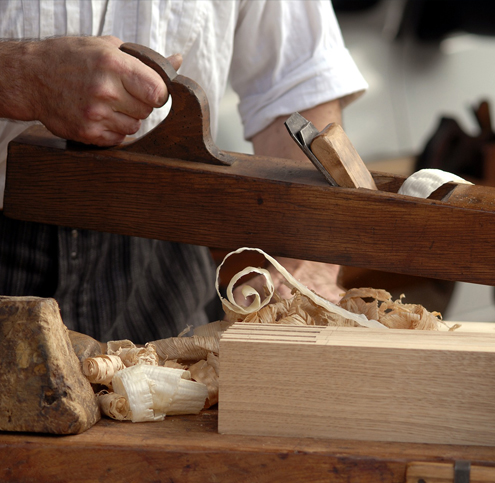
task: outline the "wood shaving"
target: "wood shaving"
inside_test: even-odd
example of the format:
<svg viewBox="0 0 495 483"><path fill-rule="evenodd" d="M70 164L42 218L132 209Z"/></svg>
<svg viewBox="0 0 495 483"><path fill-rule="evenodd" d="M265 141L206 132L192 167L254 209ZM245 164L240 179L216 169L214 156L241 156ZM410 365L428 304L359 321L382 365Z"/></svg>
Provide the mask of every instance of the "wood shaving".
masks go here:
<svg viewBox="0 0 495 483"><path fill-rule="evenodd" d="M350 311L357 311L364 314L368 317L374 317L389 328L402 329L429 330L437 330L442 322L440 313L427 311L424 307L418 304L404 304L402 301L404 294L397 300L392 300L391 294L384 290L380 290L369 288L355 288L346 292L342 298L339 304Z"/></svg>
<svg viewBox="0 0 495 483"><path fill-rule="evenodd" d="M195 336L206 336L215 337L216 339L220 339L221 334L233 323L227 320L219 320L214 322L213 322L196 327L193 332Z"/></svg>
<svg viewBox="0 0 495 483"><path fill-rule="evenodd" d="M128 400L123 396L114 392L102 391L97 394L97 401L102 413L111 418L119 421L130 420L130 408Z"/></svg>
<svg viewBox="0 0 495 483"><path fill-rule="evenodd" d="M187 369L187 365L183 364L177 362L177 360L165 360L163 364L164 367L176 368L177 369L182 369L186 370Z"/></svg>
<svg viewBox="0 0 495 483"><path fill-rule="evenodd" d="M111 387L111 383L114 376L117 372L125 367L123 362L118 355L101 355L85 359L82 364L83 373L88 379L91 384L102 384Z"/></svg>
<svg viewBox="0 0 495 483"><path fill-rule="evenodd" d="M188 370L191 374L192 380L203 383L207 387L208 393L208 397L204 408L209 408L218 402L219 384L219 380L217 370L206 360L202 360L190 366Z"/></svg>
<svg viewBox="0 0 495 483"><path fill-rule="evenodd" d="M297 280L281 265L273 258L260 249L243 247L227 255L217 269L216 284L217 293L230 320L244 320L247 315L258 311L269 304L275 294L275 290L272 278L268 270L254 267L247 267L232 278L226 289L227 300L222 295L219 288L220 271L223 265L230 256L245 251L255 251L262 254L285 279L285 284L290 287L293 291L297 291L311 301L321 312L326 320L349 320L354 322L359 326L379 328L388 328L376 320L368 318L362 314L353 313L325 299L309 289ZM253 302L247 307L241 306L236 301L233 292L235 283L246 275L253 273L262 274L265 278L265 295L263 299L255 289L246 283L241 290L245 298L253 296Z"/></svg>
<svg viewBox="0 0 495 483"><path fill-rule="evenodd" d="M111 341L107 342L107 354L111 354L119 350L120 349L125 349L134 348L137 346L131 341L126 339L124 340L119 340Z"/></svg>
<svg viewBox="0 0 495 483"><path fill-rule="evenodd" d="M218 354L219 350L219 343L221 335L232 323L232 321L223 320L217 321L195 328L194 333L191 337L183 337L189 330L181 332L180 337L175 337L153 341L152 343L155 348L160 360L162 364L169 360L173 360L181 363L185 361L187 362L203 360L207 358L208 354L212 352Z"/></svg>
<svg viewBox="0 0 495 483"><path fill-rule="evenodd" d="M208 364L214 369L217 375L218 377L219 375L219 356L215 354L211 353L209 353L207 359Z"/></svg>
<svg viewBox="0 0 495 483"><path fill-rule="evenodd" d="M440 314L436 312L429 313L422 305L403 304L402 299L393 301L390 294L384 290L368 288L352 289L346 292L338 304L333 304L312 291L296 280L274 259L258 249L242 248L227 255L217 270L217 291L221 299L228 321L241 321L249 323L300 325L367 327L430 330L437 330L442 323ZM234 284L230 283L227 289L227 300L222 297L219 291L219 274L222 266L229 256L247 250L253 250L263 254L285 279L288 286L292 289L293 297L284 301L275 291L269 271L247 267L231 280L236 281L249 272L262 273L267 280L265 288L266 292L264 300L258 293L257 300L247 307L239 306L233 296ZM253 295L254 288L242 290L249 295Z"/></svg>
<svg viewBox="0 0 495 483"><path fill-rule="evenodd" d="M174 337L172 338L162 339L153 342L159 358L165 361L170 359L180 361L197 361L206 358L209 351L203 347L201 341L199 341L197 337Z"/></svg>
<svg viewBox="0 0 495 483"><path fill-rule="evenodd" d="M158 365L159 359L155 346L151 343L147 343L144 347L120 347L115 350L107 348L107 353L113 355L118 355L121 359L126 367L132 366L140 363L150 365Z"/></svg>
<svg viewBox="0 0 495 483"><path fill-rule="evenodd" d="M104 415L117 420L146 421L162 420L167 414L195 414L203 408L210 407L218 402L218 385L219 363L218 357L220 336L232 322L217 321L194 329L194 335L186 337L191 328L187 327L179 336L147 343L144 347L138 347L129 340L111 341L107 343L108 354L93 358L86 359L86 377L100 384L105 384L114 392L104 391L97 394Z"/></svg>

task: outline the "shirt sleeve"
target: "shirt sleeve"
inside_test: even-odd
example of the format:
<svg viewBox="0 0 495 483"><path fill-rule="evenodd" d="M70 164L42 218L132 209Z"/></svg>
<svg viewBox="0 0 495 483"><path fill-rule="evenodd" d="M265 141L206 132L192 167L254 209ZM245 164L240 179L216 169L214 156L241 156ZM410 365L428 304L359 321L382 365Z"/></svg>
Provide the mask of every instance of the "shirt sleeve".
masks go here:
<svg viewBox="0 0 495 483"><path fill-rule="evenodd" d="M231 74L231 82L240 99L239 110L244 126L244 135L247 140L269 125L276 117L311 108L334 99L342 99L343 107L364 92L368 86L345 46L330 0L245 0L241 3L235 37Z"/></svg>

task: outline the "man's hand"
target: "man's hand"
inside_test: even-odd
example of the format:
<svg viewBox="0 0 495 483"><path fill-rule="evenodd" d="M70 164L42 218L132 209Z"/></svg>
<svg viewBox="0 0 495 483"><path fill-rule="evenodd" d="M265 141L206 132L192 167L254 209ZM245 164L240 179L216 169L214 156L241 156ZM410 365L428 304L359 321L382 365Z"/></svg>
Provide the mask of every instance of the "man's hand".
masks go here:
<svg viewBox="0 0 495 483"><path fill-rule="evenodd" d="M283 266L300 282L318 294L331 302L336 303L340 300L341 296L345 290L338 286L337 280L340 269L339 265L287 258L277 257L277 261ZM272 278L276 289L283 298L291 298L291 289L284 284L284 280L280 273L270 270L272 273Z"/></svg>
<svg viewBox="0 0 495 483"><path fill-rule="evenodd" d="M333 303L338 303L345 290L338 285L337 280L341 266L330 264L280 257L276 257L277 261L293 275L295 279L321 296ZM285 283L284 277L274 268L270 265L269 270L276 292L283 298L292 298L291 289ZM257 275L246 283L252 287L260 293L262 301L265 297L263 287L265 284L265 279L263 275ZM237 303L241 305L246 306L252 302L252 298L246 300L242 294L240 285L234 291L234 297Z"/></svg>
<svg viewBox="0 0 495 483"><path fill-rule="evenodd" d="M80 142L102 146L120 144L126 137L137 132L143 119L147 118L154 108L162 106L167 101L168 93L164 82L156 72L135 58L119 50L122 41L114 37L59 37L40 41L26 42L0 42L0 60L5 60L6 70L0 76L0 90L7 95L0 110L0 117L22 120L39 120L55 135ZM182 61L180 54L169 58L175 69L179 68Z"/></svg>

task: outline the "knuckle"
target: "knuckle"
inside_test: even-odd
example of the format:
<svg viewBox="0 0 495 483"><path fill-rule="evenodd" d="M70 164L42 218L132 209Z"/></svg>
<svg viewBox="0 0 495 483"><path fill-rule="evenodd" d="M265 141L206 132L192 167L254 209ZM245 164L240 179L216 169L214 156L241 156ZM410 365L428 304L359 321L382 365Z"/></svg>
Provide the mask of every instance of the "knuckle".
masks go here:
<svg viewBox="0 0 495 483"><path fill-rule="evenodd" d="M141 121L136 119L129 122L125 129L125 133L129 135L132 134L134 134L140 129L141 125Z"/></svg>
<svg viewBox="0 0 495 483"><path fill-rule="evenodd" d="M168 93L164 83L156 82L149 82L146 88L145 94L147 103L151 106L162 106L166 101L168 97ZM149 115L152 109L150 109Z"/></svg>
<svg viewBox="0 0 495 483"><path fill-rule="evenodd" d="M141 105L137 114L138 119L140 119L140 120L148 118L151 113L152 113L153 109L152 107L147 105L143 105L142 107Z"/></svg>
<svg viewBox="0 0 495 483"><path fill-rule="evenodd" d="M101 105L95 104L91 104L84 110L83 115L83 119L90 122L101 122L104 118L105 117L104 110Z"/></svg>
<svg viewBox="0 0 495 483"><path fill-rule="evenodd" d="M122 63L119 57L113 49L103 49L99 51L97 56L95 56L94 62L95 68L105 71L111 71L118 70L122 67Z"/></svg>
<svg viewBox="0 0 495 483"><path fill-rule="evenodd" d="M104 101L106 102L118 99L118 93L115 86L112 82L108 81L100 80L102 81L94 82L88 89L88 95L89 99Z"/></svg>
<svg viewBox="0 0 495 483"><path fill-rule="evenodd" d="M86 144L97 144L100 134L99 130L92 126L82 126L76 133L77 138L75 140L82 142Z"/></svg>

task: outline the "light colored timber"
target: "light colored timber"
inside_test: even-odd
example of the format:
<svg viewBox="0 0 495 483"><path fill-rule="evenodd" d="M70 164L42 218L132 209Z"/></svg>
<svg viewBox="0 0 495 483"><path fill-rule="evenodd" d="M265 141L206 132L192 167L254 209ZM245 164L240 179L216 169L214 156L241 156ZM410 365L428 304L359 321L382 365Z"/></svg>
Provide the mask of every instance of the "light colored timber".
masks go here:
<svg viewBox="0 0 495 483"><path fill-rule="evenodd" d="M220 343L220 377L219 428L220 433L254 435L308 437L422 443L475 445L495 445L495 333L395 330L334 327L300 327L236 323L225 332Z"/></svg>
<svg viewBox="0 0 495 483"><path fill-rule="evenodd" d="M325 168L331 175L337 183L338 186L349 188L366 188L376 190L376 185L371 174L340 125L333 123L327 126L322 132L315 137L311 144L311 150Z"/></svg>

